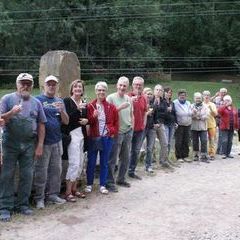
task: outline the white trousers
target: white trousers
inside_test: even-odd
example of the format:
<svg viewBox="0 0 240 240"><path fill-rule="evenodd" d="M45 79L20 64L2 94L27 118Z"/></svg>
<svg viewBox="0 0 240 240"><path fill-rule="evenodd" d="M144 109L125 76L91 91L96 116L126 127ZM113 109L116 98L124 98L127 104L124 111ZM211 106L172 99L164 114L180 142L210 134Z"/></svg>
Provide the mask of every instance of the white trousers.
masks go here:
<svg viewBox="0 0 240 240"><path fill-rule="evenodd" d="M70 132L71 137L71 141L68 147L68 167L66 176L66 180L74 181L78 179L76 178L79 178L82 172L84 163L84 138L81 127L75 129Z"/></svg>

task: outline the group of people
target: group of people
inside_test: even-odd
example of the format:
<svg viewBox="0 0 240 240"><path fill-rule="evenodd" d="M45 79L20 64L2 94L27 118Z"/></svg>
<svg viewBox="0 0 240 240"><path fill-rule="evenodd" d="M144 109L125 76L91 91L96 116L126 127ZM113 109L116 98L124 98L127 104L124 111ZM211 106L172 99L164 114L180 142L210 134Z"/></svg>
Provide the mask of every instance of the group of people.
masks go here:
<svg viewBox="0 0 240 240"><path fill-rule="evenodd" d="M33 86L33 77L27 73L20 73L16 80L17 91L3 96L1 100L1 110L0 125L3 130L0 176L0 221L10 221L13 211L24 215L32 215L33 211L30 207L29 198L32 193L37 209L44 209L46 202L61 204L68 202L76 202L78 198L85 198L86 194L92 192L97 159L99 159L100 167L99 188L100 194L108 194L109 191L118 193L118 187L131 187L127 177L141 181L141 177L136 172L139 156L143 141L146 141L145 171L149 174L153 173L153 151L156 137L159 141L160 148L159 157L159 164L164 168L172 168L176 164L168 158L173 146L173 139L175 135L175 155L178 162L202 161L207 163L215 158L215 153L222 154L224 158L232 158L231 151L234 130L239 128L240 113L232 104L232 99L227 93L227 89L223 88L212 98L209 91L195 92L192 105L187 99L187 92L183 89L179 90L177 99L172 101L173 90L169 87L164 88L158 84L153 89L144 87L144 79L138 76L133 78L132 89L129 91L129 79L123 76L118 79L115 92L107 96L108 86L106 82L98 82L95 86L96 99L86 103L84 82L78 79L71 83L69 97L62 99L57 96L59 82L58 78L52 75L46 77L44 84L44 90L41 95L34 97L31 94ZM69 160L65 177L66 189L64 194L60 196L62 167L62 159ZM79 191L78 184L84 166L85 152L87 152L86 183L84 191ZM15 174L17 165L19 169L19 181L16 195L14 184ZM192 141L193 153L193 159L189 159L189 152L190 138ZM219 138L217 151L215 143L217 125Z"/></svg>

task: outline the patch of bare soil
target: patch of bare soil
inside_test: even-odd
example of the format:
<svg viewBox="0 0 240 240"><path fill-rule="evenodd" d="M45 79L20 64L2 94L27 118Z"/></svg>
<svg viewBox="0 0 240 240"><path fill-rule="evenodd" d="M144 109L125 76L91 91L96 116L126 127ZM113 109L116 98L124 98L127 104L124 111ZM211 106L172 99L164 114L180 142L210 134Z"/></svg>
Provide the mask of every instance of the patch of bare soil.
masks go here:
<svg viewBox="0 0 240 240"><path fill-rule="evenodd" d="M119 187L119 193L111 193L106 196L100 195L96 189L84 199L74 204L69 203L63 206L48 206L45 210L39 211L35 210L35 216L29 217L15 216L11 223L0 223L0 240L64 240L68 239L95 240L103 239L126 240L152 239L165 240L235 240L240 239L240 159L239 153L240 149L235 146L234 153L235 158L222 160L220 156L214 161L209 164L196 162L190 163L183 163L180 168L176 168L174 172L168 172L161 170L157 170L154 176L146 175L140 167L138 173L144 177L142 181L131 181L132 187L128 189Z"/></svg>

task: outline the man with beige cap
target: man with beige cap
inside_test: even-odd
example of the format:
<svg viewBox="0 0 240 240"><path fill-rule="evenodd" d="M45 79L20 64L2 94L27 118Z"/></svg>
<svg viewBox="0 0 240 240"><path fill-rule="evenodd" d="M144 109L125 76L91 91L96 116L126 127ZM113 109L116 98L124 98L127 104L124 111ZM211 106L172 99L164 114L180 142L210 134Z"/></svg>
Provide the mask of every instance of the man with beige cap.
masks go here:
<svg viewBox="0 0 240 240"><path fill-rule="evenodd" d="M34 157L38 162L43 150L43 142L45 134L45 126L46 118L41 103L35 98L30 95L33 87L33 77L27 73L20 73L16 81L17 91L3 96L1 103L1 109L2 117L5 121L5 125L3 135L3 159L2 170L0 176L0 220L5 221L10 221L12 212L15 211L24 215L31 215L32 211L29 207L29 198L32 186ZM19 181L17 193L17 202L14 198L14 179L17 163L19 167Z"/></svg>

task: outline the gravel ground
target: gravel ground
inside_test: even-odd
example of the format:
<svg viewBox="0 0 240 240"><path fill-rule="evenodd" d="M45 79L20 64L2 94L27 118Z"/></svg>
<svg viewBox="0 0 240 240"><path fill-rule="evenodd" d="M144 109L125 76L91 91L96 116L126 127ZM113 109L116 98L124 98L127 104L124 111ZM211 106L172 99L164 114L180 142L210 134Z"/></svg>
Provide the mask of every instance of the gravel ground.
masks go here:
<svg viewBox="0 0 240 240"><path fill-rule="evenodd" d="M96 190L85 199L73 204L68 203L64 206L48 206L45 210L39 211L35 210L34 216L30 217L14 216L13 221L9 223L0 223L0 240L64 240L68 239L95 240L103 239L126 240L152 239L167 240L240 240L240 156L236 154L239 149L235 146L233 151L235 158L223 160L219 157L209 164L203 163L184 163L172 173L162 170L157 170L154 176L146 175L141 168L138 173L144 177L142 181L131 181L132 189L120 188L118 193L112 193L106 196L100 195Z"/></svg>

